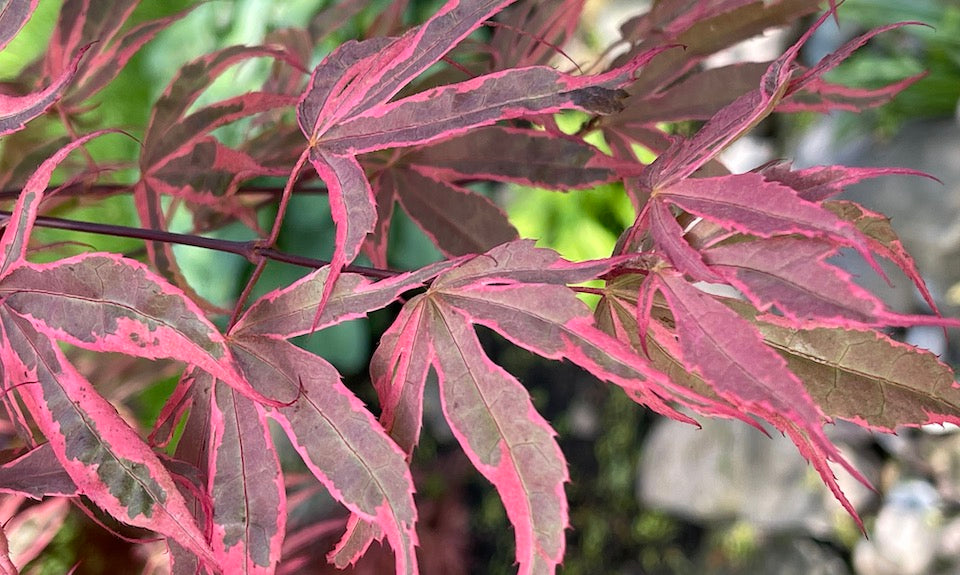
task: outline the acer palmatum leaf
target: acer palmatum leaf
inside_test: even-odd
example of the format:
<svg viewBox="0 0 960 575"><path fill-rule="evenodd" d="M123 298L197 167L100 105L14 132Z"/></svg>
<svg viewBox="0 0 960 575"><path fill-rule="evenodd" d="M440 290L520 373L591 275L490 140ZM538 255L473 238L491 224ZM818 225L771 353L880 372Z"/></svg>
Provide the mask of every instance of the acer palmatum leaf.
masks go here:
<svg viewBox="0 0 960 575"><path fill-rule="evenodd" d="M46 441L12 460L0 465L0 492L25 496L38 500L48 496L59 496L70 497L78 495L77 487L58 459L51 444Z"/></svg>
<svg viewBox="0 0 960 575"><path fill-rule="evenodd" d="M10 42L29 19L38 5L39 0L9 0L0 12L0 51Z"/></svg>
<svg viewBox="0 0 960 575"><path fill-rule="evenodd" d="M4 294L3 307L21 314L32 322L37 329L55 339L96 351L117 352L150 359L173 358L194 364L221 379L248 397L267 403L276 403L251 387L240 373L221 333L206 317L197 305L180 290L158 276L141 263L115 254L83 254L48 264L19 263L0 280L0 294Z"/></svg>
<svg viewBox="0 0 960 575"><path fill-rule="evenodd" d="M60 99L77 72L81 59L90 47L89 45L79 49L77 53L63 70L53 81L50 85L40 91L21 96L14 96L0 92L0 137L12 133L24 128L26 123L44 112ZM25 3L18 0L14 0L11 4L16 5Z"/></svg>
<svg viewBox="0 0 960 575"><path fill-rule="evenodd" d="M904 315L889 311L881 300L855 283L851 275L826 261L838 252L837 248L824 241L783 236L768 239L727 244L704 250L704 257L712 269L723 275L724 279L743 294L761 311L765 311L773 305L789 319L800 325L815 325L857 328L922 325L947 325L953 323L960 328L960 322L932 316Z"/></svg>
<svg viewBox="0 0 960 575"><path fill-rule="evenodd" d="M15 264L24 261L31 232L53 172L57 167L71 152L95 138L115 131L105 130L92 133L71 142L41 163L25 184L19 195L11 215L0 238L0 281Z"/></svg>
<svg viewBox="0 0 960 575"><path fill-rule="evenodd" d="M213 385L212 400L209 405L211 426L209 441L208 491L213 507L211 526L211 546L219 564L226 573L235 573L271 575L281 559L281 549L286 529L287 510L284 481L278 457L263 408L221 382L214 383L208 375L193 385Z"/></svg>
<svg viewBox="0 0 960 575"><path fill-rule="evenodd" d="M955 385L953 371L931 352L894 340L880 332L860 329L815 327L795 327L780 317L769 314L760 314L743 301L725 300L725 304L754 325L768 345L784 357L790 370L802 379L811 396L828 418L838 417L878 431L893 432L899 425L916 426L934 423L960 423L960 388Z"/></svg>
<svg viewBox="0 0 960 575"><path fill-rule="evenodd" d="M342 268L356 258L367 235L374 231L377 214L373 189L356 158L357 154L390 148L424 144L462 134L472 128L490 125L501 120L551 113L573 108L594 113L609 113L621 109L622 88L632 81L638 68L665 48L654 49L637 56L625 65L595 76L574 77L546 67L520 68L491 73L456 84L445 85L390 102L390 98L508 2L451 0L424 24L390 43L380 38L346 44L323 60L316 68L298 106L298 122L308 142L311 163L327 186L331 210L336 228L336 246L331 263L331 275L320 308L324 305Z"/></svg>
<svg viewBox="0 0 960 575"><path fill-rule="evenodd" d="M176 540L211 567L216 565L212 552L172 478L150 447L120 417L112 405L68 362L60 348L45 335L35 330L30 321L7 309L1 309L0 316L5 385L15 387L40 430L50 443L58 459L80 492L120 522L152 530Z"/></svg>
<svg viewBox="0 0 960 575"><path fill-rule="evenodd" d="M364 520L374 522L385 534L396 556L396 574L411 575L418 572L416 553L417 537L415 529L417 514L413 499L413 483L403 453L390 439L358 398L343 385L338 372L326 361L285 341L256 336L232 338L231 345L247 377L265 392L291 399L287 405L272 408L268 413L283 429L309 469L323 484L331 495Z"/></svg>
<svg viewBox="0 0 960 575"><path fill-rule="evenodd" d="M824 417L796 375L789 371L785 360L765 344L759 332L734 312L690 284L675 272L658 274L649 280L664 297L672 313L679 345L679 358L686 368L697 373L720 397L749 414L763 418L791 437L802 453L816 468L824 482L862 528L862 522L853 506L841 491L826 461L831 460L840 464L865 485L869 485L866 479L844 459L823 432Z"/></svg>

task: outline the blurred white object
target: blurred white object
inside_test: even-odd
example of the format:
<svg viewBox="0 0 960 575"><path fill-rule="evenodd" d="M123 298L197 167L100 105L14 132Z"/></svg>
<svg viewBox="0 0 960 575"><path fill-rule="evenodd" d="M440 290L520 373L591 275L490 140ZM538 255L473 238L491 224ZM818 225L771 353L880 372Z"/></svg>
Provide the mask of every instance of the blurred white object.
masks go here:
<svg viewBox="0 0 960 575"><path fill-rule="evenodd" d="M940 509L940 498L935 488L925 481L911 480L895 485L888 495L883 507L878 515L869 539L862 539L854 549L853 561L856 575L922 575L929 572L938 548L942 521Z"/></svg>

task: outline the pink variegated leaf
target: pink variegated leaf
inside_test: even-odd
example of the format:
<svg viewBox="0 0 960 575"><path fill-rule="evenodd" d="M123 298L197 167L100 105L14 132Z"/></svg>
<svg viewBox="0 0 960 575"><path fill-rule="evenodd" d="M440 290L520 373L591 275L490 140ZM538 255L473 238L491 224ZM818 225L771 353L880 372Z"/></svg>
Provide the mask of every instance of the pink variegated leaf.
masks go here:
<svg viewBox="0 0 960 575"><path fill-rule="evenodd" d="M426 320L430 324L431 344L440 387L441 406L453 433L476 469L496 487L514 529L517 547L516 554L520 574L553 573L563 558L565 547L564 531L568 524L567 500L562 485L569 479L564 458L554 438L556 433L535 409L525 388L513 377L487 357L469 321L455 312L440 313L430 308Z"/></svg>
<svg viewBox="0 0 960 575"><path fill-rule="evenodd" d="M642 176L644 187L650 189L668 187L683 180L716 156L731 143L750 130L773 111L786 92L800 46L807 36L805 36L770 65L762 78L760 87L741 96L718 112L691 138L679 140L653 162Z"/></svg>
<svg viewBox="0 0 960 575"><path fill-rule="evenodd" d="M167 283L141 263L115 254L84 254L43 265L24 263L12 268L0 284L4 307L28 318L39 330L52 337L87 349L116 352L152 359L167 357L189 362L222 379L246 395L262 401L271 401L254 391L239 372L223 337L196 304L175 287Z"/></svg>
<svg viewBox="0 0 960 575"><path fill-rule="evenodd" d="M487 17L509 2L450 1L427 23L389 44L353 43L328 57L314 72L310 87L303 95L298 110L298 122L309 143L310 161L328 188L330 205L337 231L336 247L331 264L330 291L341 269L356 257L366 236L373 231L376 223L376 202L370 184L354 156L364 152L429 143L502 120L569 109L606 113L619 109L620 88L630 82L638 69L659 51L654 49L611 71L597 76L574 77L543 67L508 70L441 87L387 103L408 81L431 65ZM320 303L325 305L329 290Z"/></svg>
<svg viewBox="0 0 960 575"><path fill-rule="evenodd" d="M221 568L227 573L272 575L280 559L280 552L285 532L287 509L283 476L264 413L258 406L219 381L214 386L214 399L211 405L210 457L208 470L209 492L213 506L211 546ZM199 382L207 386L211 382Z"/></svg>
<svg viewBox="0 0 960 575"><path fill-rule="evenodd" d="M803 380L810 395L827 416L850 420L862 426L884 432L892 432L901 425L916 426L932 423L960 423L960 387L956 386L951 369L930 352L897 342L877 331L836 328L796 328L777 316L759 314L743 302L727 300L725 304L754 325L768 345L784 357L790 370Z"/></svg>
<svg viewBox="0 0 960 575"><path fill-rule="evenodd" d="M633 351L626 343L610 336L596 327L589 309L565 284L581 282L605 272L600 263L612 266L611 262L567 262L550 250L533 248L532 241L519 241L491 250L438 277L427 293L434 305L466 314L470 321L493 329L514 343L546 358L570 360L600 379L621 386L634 400L670 417L690 423L695 422L666 403L666 397L697 409L715 402L674 384ZM735 412L726 415L736 417Z"/></svg>
<svg viewBox="0 0 960 575"><path fill-rule="evenodd" d="M167 230L167 224L160 196L188 194L192 200L205 193L222 195L237 183L234 178L225 176L208 180L196 179L189 183L201 182L209 188L195 191L191 186L177 185L179 171L172 168L163 173L162 168L193 152L207 140L211 130L242 118L292 105L296 99L285 95L262 92L250 92L189 112L190 107L207 87L229 67L251 58L266 57L295 63L295 59L281 51L269 48L236 46L206 55L184 66L155 105L145 135L140 159L141 179L133 189L138 213L146 228ZM175 283L197 301L203 301L183 278L170 245L162 242L146 242L149 259L165 277ZM275 174L277 170L265 168L257 174L256 162L241 152L229 153L220 145L214 153L205 154L210 167L229 168L245 177ZM173 175L173 183L164 178Z"/></svg>
<svg viewBox="0 0 960 575"><path fill-rule="evenodd" d="M833 68L875 34L907 24L903 23L880 28L851 42L840 50L826 57L815 66L798 74L794 73L799 50L812 34L829 17L829 11L819 18L807 32L779 58L771 64L763 76L760 87L756 90L746 93L718 112L692 137L678 142L658 158L643 175L643 186L649 189L666 187L689 176L777 108L784 99L805 89L822 89L826 92L835 91L839 96L843 91L821 81L821 75ZM911 78L874 93L862 93L850 92L851 97L858 95L870 100L895 94L917 79ZM826 106L830 101L827 95L822 105Z"/></svg>
<svg viewBox="0 0 960 575"><path fill-rule="evenodd" d="M0 50L2 50L12 39L29 19L36 8L39 0L8 0L0 9Z"/></svg>
<svg viewBox="0 0 960 575"><path fill-rule="evenodd" d="M797 234L810 238L823 238L855 249L869 262L876 267L863 234L852 225L815 203L802 199L793 189L775 182L768 181L759 174L747 173L720 177L687 179L657 191L655 199L667 202L695 215L709 219L728 229L765 238L781 235Z"/></svg>
<svg viewBox="0 0 960 575"><path fill-rule="evenodd" d="M692 406L699 413L710 416L729 418L735 408L718 395L695 373L687 369L678 358L680 354L674 336L658 321L650 321L651 312L647 309L647 302L641 299L644 313L637 312L638 289L643 288L642 296L650 300L649 307L653 307L653 295L647 296L651 291L640 275L625 275L607 283L603 299L598 304L595 313L598 328L622 341L629 342L632 347L649 359L653 366L676 384L691 390L703 398L709 398L710 402ZM762 431L762 427L751 419L741 419ZM641 326L638 316L645 320ZM664 306L661 299L659 307Z"/></svg>
<svg viewBox="0 0 960 575"><path fill-rule="evenodd" d="M331 123L347 114L347 110L340 109L348 89L352 89L356 82L373 73L377 59L383 51L394 43L394 38L376 37L362 41L348 41L342 44L324 59L312 72L309 84L298 103L297 116L299 126L303 134L312 145L318 135L327 129Z"/></svg>
<svg viewBox="0 0 960 575"><path fill-rule="evenodd" d="M343 274L333 290L327 305L318 317L316 311L329 278L329 266L323 267L287 287L264 295L253 304L230 331L231 337L265 336L276 339L288 339L349 320L365 317L367 313L387 306L407 291L421 287L441 272L457 264L459 260L454 259L429 265L421 269L374 282L359 274Z"/></svg>
<svg viewBox="0 0 960 575"><path fill-rule="evenodd" d="M741 416L729 406L671 382L625 344L594 326L590 311L565 284L607 271L612 262L576 264L563 261L554 252L534 248L530 242L510 242L438 276L426 293L411 300L387 334L370 370L384 406L382 422L410 450L419 431L423 382L431 365L438 375L445 415L460 443L477 469L495 484L514 525L521 573L553 572L562 554L566 504L562 489L565 473L562 458L550 465L554 448L550 427L536 413L518 383L485 356L471 324L488 326L513 342L546 358L570 360L602 379L621 385L632 398L676 419L694 422L667 403L666 398L730 417ZM361 549L378 533L364 526L352 526L348 540L354 549ZM545 483L534 482L530 467L556 469Z"/></svg>
<svg viewBox="0 0 960 575"><path fill-rule="evenodd" d="M34 505L26 506L21 505L20 511L13 516L5 520L1 531L6 531L9 538L10 562L5 564L0 556L0 572L4 575L17 575L16 565L27 567L39 558L65 526L70 515L71 508L70 499L57 497L47 499ZM5 555L8 550L0 546L0 555ZM5 506L10 509L8 500Z"/></svg>
<svg viewBox="0 0 960 575"><path fill-rule="evenodd" d="M438 61L458 43L487 20L515 0L449 0L428 21L389 43L367 41L334 53L316 68L311 84L316 87L319 79L328 79L322 84L339 87L331 94L325 86L316 94L305 93L305 100L322 100L324 104L310 106L316 114L300 114L300 125L311 142L330 127L332 122L356 115L387 102L411 81ZM330 82L335 77L339 82Z"/></svg>
<svg viewBox="0 0 960 575"><path fill-rule="evenodd" d="M684 238L684 232L668 206L661 202L649 203L650 233L658 248L663 251L667 258L678 271L689 275L697 281L717 282L721 281L720 276L706 265L701 254L690 246Z"/></svg>
<svg viewBox="0 0 960 575"><path fill-rule="evenodd" d="M141 160L141 167L152 175L172 159L188 153L194 143L202 139L213 130L219 127L253 115L286 107L292 106L296 100L290 96L265 92L250 92L209 105L178 119L173 126L159 125L155 123L159 114L156 114L146 137L151 138L145 146Z"/></svg>
<svg viewBox="0 0 960 575"><path fill-rule="evenodd" d="M108 4L94 0L64 0L58 15L57 24L43 58L44 71L49 76L61 69L79 47L94 42L106 42L116 34L138 4L133 0L117 0Z"/></svg>
<svg viewBox="0 0 960 575"><path fill-rule="evenodd" d="M363 169L354 157L329 154L316 147L310 147L310 160L318 174L327 186L330 209L335 225L335 237L336 241L330 265L329 277L325 285L318 311L326 304L343 268L356 258L367 235L373 231L376 221L376 205L372 189Z"/></svg>
<svg viewBox="0 0 960 575"><path fill-rule="evenodd" d="M851 275L825 261L837 253L837 248L823 241L785 237L777 237L772 239L726 244L703 251L705 261L731 284L738 289L761 311L766 311L772 304L788 318L800 325L810 321L826 326L866 328L870 327L942 324L947 320L930 316L902 315L888 311L881 300L852 281Z"/></svg>
<svg viewBox="0 0 960 575"><path fill-rule="evenodd" d="M328 561L333 564L339 569L345 569L357 563L365 554L374 540L381 541L383 537L383 533L375 523L365 522L357 514L352 514L347 520L345 532L338 543L335 550L328 555Z"/></svg>
<svg viewBox="0 0 960 575"><path fill-rule="evenodd" d="M856 511L840 489L835 477L827 462L831 460L841 465L864 484L870 485L840 454L823 432L824 417L797 376L790 372L784 359L766 345L757 329L710 296L689 284L678 275L661 273L652 280L665 298L675 321L680 357L686 367L696 372L720 396L747 414L763 418L791 437L800 451L816 469L838 500L862 527Z"/></svg>
<svg viewBox="0 0 960 575"><path fill-rule="evenodd" d="M181 420L192 408L195 393L192 386L193 380L191 373L192 369L188 368L181 376L168 400L164 403L148 437L149 442L153 447L165 448L173 439ZM178 447L183 443L177 443Z"/></svg>
<svg viewBox="0 0 960 575"><path fill-rule="evenodd" d="M769 181L780 183L793 189L800 198L812 202L820 202L842 193L849 186L868 179L891 175L907 175L931 178L933 177L920 171L904 168L888 168L833 166L818 166L792 171L790 162L775 162L763 166L755 171ZM829 207L828 203L823 206Z"/></svg>
<svg viewBox="0 0 960 575"><path fill-rule="evenodd" d="M77 487L58 459L51 444L47 442L33 448L24 454L0 466L0 492L21 495L38 500L48 496L59 496L70 497L78 495Z"/></svg>
<svg viewBox="0 0 960 575"><path fill-rule="evenodd" d="M833 200L822 203L823 207L834 213L839 217L855 225L866 237L871 250L895 263L913 283L932 310L939 315L939 310L937 305L918 269L914 259L906 250L891 224L890 219L880 214L867 209L853 202L842 200Z"/></svg>
<svg viewBox="0 0 960 575"><path fill-rule="evenodd" d="M424 381L432 363L438 374L444 412L458 440L476 468L497 487L516 532L519 573L552 573L563 556L564 530L567 525L567 506L562 484L567 480L566 466L549 424L536 412L525 390L515 379L487 358L471 326L453 309L437 307L443 302L418 295L407 304L398 319L385 336L371 366L371 373L384 406L381 422L409 453L413 448L419 435ZM353 519L337 555L338 565L344 564L366 548L380 531L374 526Z"/></svg>
<svg viewBox="0 0 960 575"><path fill-rule="evenodd" d="M804 111L826 113L836 110L856 112L886 104L895 96L928 75L925 71L899 81L879 88L854 88L827 82L822 79L816 79L806 84L803 90L792 94L778 104L777 111L786 113Z"/></svg>
<svg viewBox="0 0 960 575"><path fill-rule="evenodd" d="M626 102L626 108L616 116L616 122L627 123L639 122L646 124L658 122L674 122L690 120L709 120L722 108L730 104L744 94L756 89L770 64L749 62L708 69L690 76L664 91L635 102L632 98Z"/></svg>
<svg viewBox="0 0 960 575"><path fill-rule="evenodd" d="M154 453L86 379L82 377L66 359L58 346L33 328L32 322L4 308L0 313L4 341L2 350L5 378L8 385L16 385L18 394L23 400L41 431L80 492L119 521L152 530L176 540L212 567L215 563L210 549L170 475Z"/></svg>
<svg viewBox="0 0 960 575"><path fill-rule="evenodd" d="M109 36L101 34L90 39L99 43L94 46L95 53L83 63L78 80L65 97L62 104L69 109L76 107L109 84L124 68L143 46L150 42L162 31L191 12L195 6L191 6L180 12L164 18L145 22L131 29L118 39L115 37L120 27L114 27L107 32ZM119 16L118 24L126 20L128 10L118 10L116 6L110 5L106 7ZM128 2L131 9L136 7L137 2ZM95 2L94 6L104 3ZM61 20L65 15L62 10Z"/></svg>
<svg viewBox="0 0 960 575"><path fill-rule="evenodd" d="M766 30L791 24L819 10L817 3L804 0L781 0L777 2L768 2L761 0L727 0L690 3L685 0L672 0L656 2L649 11L625 23L621 28L622 36L635 47L619 59L628 59L632 53L648 48L653 43L673 43L685 48L664 53L652 62L630 93L641 95L654 94L673 84L687 74L706 58L737 43L761 34Z"/></svg>
<svg viewBox="0 0 960 575"><path fill-rule="evenodd" d="M317 136L316 144L335 153L352 155L389 148L423 144L465 133L471 128L490 125L502 120L575 109L600 114L608 114L623 109L620 101L625 95L620 88L631 82L636 71L660 50L654 50L636 58L624 66L596 76L571 76L547 67L521 68L492 73L455 84L445 85L376 107L358 116L341 121Z"/></svg>
<svg viewBox="0 0 960 575"><path fill-rule="evenodd" d="M451 257L484 252L498 245L518 239L518 234L501 208L485 197L460 186L433 178L417 169L397 170L396 178L401 190L398 198L402 207L411 218L446 256Z"/></svg>
<svg viewBox="0 0 960 575"><path fill-rule="evenodd" d="M397 574L410 575L418 573L415 549L417 542L415 527L417 515L413 499L413 483L402 451L391 441L373 416L341 382L338 372L324 360L287 342L256 336L233 339L231 345L247 377L266 393L277 394L292 401L289 405L272 408L268 415L280 424L312 473L322 482L330 494L363 520L374 522L384 533L394 550Z"/></svg>
<svg viewBox="0 0 960 575"><path fill-rule="evenodd" d="M209 481L209 468L213 455L211 448L213 385L214 379L196 368L190 367L183 374L173 396L163 410L176 413L172 426L179 426L182 422L182 432L176 447L175 456L178 461L197 469L199 486L185 494L188 508L207 534L213 531L212 519L214 504L207 488ZM167 541L170 553L171 575L196 575L202 571L202 565L196 556L175 541ZM157 420L159 426L164 414Z"/></svg>
<svg viewBox="0 0 960 575"><path fill-rule="evenodd" d="M425 306L421 304L424 296L416 296L405 305L392 325L383 335L370 363L370 374L381 405L380 423L409 458L418 442L422 423L423 389L430 367L430 337L424 317Z"/></svg>
<svg viewBox="0 0 960 575"><path fill-rule="evenodd" d="M27 123L44 112L60 99L76 73L81 59L89 46L79 50L73 59L56 79L48 86L40 91L21 96L12 96L0 92L0 137L22 129Z"/></svg>
<svg viewBox="0 0 960 575"><path fill-rule="evenodd" d="M508 26L497 26L490 41L491 50L497 55L497 64L499 69L548 64L551 59L559 54L564 56L561 47L575 36L585 4L585 0L562 0L558 1L534 3L518 3L506 9L498 19L501 23L509 23Z"/></svg>
<svg viewBox="0 0 960 575"><path fill-rule="evenodd" d="M484 254L469 258L452 270L438 277L432 284L435 288L449 289L472 284L527 283L561 285L585 282L598 277L611 270L619 262L613 259L578 262L571 262L564 260L553 250L536 248L533 240L521 239L495 248Z"/></svg>
<svg viewBox="0 0 960 575"><path fill-rule="evenodd" d="M398 179L398 169L389 169L378 174L371 182L372 189L375 197L376 219L375 227L367 237L362 249L374 266L385 268L389 267L387 252L390 239L390 230L396 202L400 189Z"/></svg>
<svg viewBox="0 0 960 575"><path fill-rule="evenodd" d="M577 139L559 138L542 131L526 130L497 126L472 129L463 135L434 145L424 146L403 157L403 162L413 166L426 175L451 182L464 179L478 179L516 183L527 186L561 190L591 188L617 179L614 163L595 148Z"/></svg>
<svg viewBox="0 0 960 575"><path fill-rule="evenodd" d="M383 428L404 452L409 461L418 442L422 424L424 386L431 366L431 336L427 325L424 321L426 306L422 304L424 296L415 296L405 305L392 325L383 335L370 363L370 375L378 395L381 411L379 421ZM357 560L374 539L382 539L382 531L373 523L362 521L355 514L350 520L333 560L338 567L343 568Z"/></svg>
<svg viewBox="0 0 960 575"><path fill-rule="evenodd" d="M206 55L184 66L165 91L156 104L143 139L143 146L140 159L141 179L133 189L138 213L145 226L154 229L167 229L167 221L161 205L161 194L173 195L186 188L166 181L161 171L162 167L195 150L194 146L206 139L211 130L242 118L294 104L294 100L288 96L258 92L251 92L189 112L190 107L207 87L229 67L251 58L266 57L282 60L289 58L284 52L268 48L235 46ZM181 288L190 289L182 278L169 245L157 242L147 242L148 255L157 268L169 279L174 279ZM216 189L212 188L198 191L223 194L227 188ZM233 166L248 171L253 163ZM206 183L230 184L232 180ZM209 155L213 163L219 154ZM265 169L263 175L275 173Z"/></svg>
<svg viewBox="0 0 960 575"><path fill-rule="evenodd" d="M265 57L281 60L288 58L286 53L271 48L234 46L201 57L186 65L181 69L155 104L144 139L141 167L145 169L160 164L165 157L174 153L187 142L186 138L199 137L216 127L254 113L291 103L287 100L283 103L271 99L280 96L253 92L205 107L188 114L188 110L207 87L228 68L238 63L252 58Z"/></svg>
<svg viewBox="0 0 960 575"><path fill-rule="evenodd" d="M5 534L4 529L0 526L0 567L3 571L4 575L18 575L18 570L10 555L9 543Z"/></svg>
<svg viewBox="0 0 960 575"><path fill-rule="evenodd" d="M866 44L871 38L888 31L912 25L929 26L921 22L900 22L876 28L848 42L839 48L832 51L821 59L818 63L795 78L791 82L790 91L794 92L805 88L813 81L821 78L827 72L837 67L855 51Z"/></svg>
<svg viewBox="0 0 960 575"><path fill-rule="evenodd" d="M713 402L676 385L626 345L597 328L592 321L589 308L575 297L575 292L564 286L527 284L492 286L477 285L450 290L438 290L431 300L467 315L471 322L493 329L515 344L549 359L565 359L583 368L599 379L619 385L635 401L669 417L688 423L696 423L691 418L681 413L667 403L668 399L696 408Z"/></svg>
<svg viewBox="0 0 960 575"><path fill-rule="evenodd" d="M40 165L26 183L20 193L15 206L0 239L0 279L7 274L12 266L24 260L29 237L47 186L54 170L72 151L93 139L111 131L98 131L73 141L63 147Z"/></svg>
<svg viewBox="0 0 960 575"><path fill-rule="evenodd" d="M207 219L216 216L225 216L236 219L256 230L259 226L254 208L244 204L234 195L244 181L261 176L285 176L289 170L265 166L244 152L227 147L211 136L204 136L186 146L183 154L171 158L143 181L153 194L174 196L185 202L186 206L193 211L195 226L202 226Z"/></svg>
<svg viewBox="0 0 960 575"><path fill-rule="evenodd" d="M829 12L822 15L800 38L769 66L761 79L759 88L743 95L719 111L691 138L680 140L656 160L643 175L643 186L648 189L667 187L689 176L716 156L731 143L750 130L773 111L785 96L804 88L804 83L794 80L794 72L800 49L816 30L829 17ZM817 68L818 72L811 75L809 79L817 78L824 70Z"/></svg>

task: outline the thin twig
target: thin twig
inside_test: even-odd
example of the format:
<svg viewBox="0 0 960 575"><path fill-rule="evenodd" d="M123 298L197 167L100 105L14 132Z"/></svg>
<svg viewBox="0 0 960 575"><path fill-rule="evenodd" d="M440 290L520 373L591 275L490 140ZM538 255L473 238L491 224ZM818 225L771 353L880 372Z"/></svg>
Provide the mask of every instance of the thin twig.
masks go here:
<svg viewBox="0 0 960 575"><path fill-rule="evenodd" d="M261 247L258 241L236 241L163 231L71 220L46 216L38 216L35 222L35 226L78 232L184 245L239 255L252 262L264 258L312 269L318 269L329 264L329 261L290 254L271 248ZM396 276L403 272L386 269L355 265L345 266L344 271L381 279ZM11 214L7 211L0 211L0 225L5 225Z"/></svg>

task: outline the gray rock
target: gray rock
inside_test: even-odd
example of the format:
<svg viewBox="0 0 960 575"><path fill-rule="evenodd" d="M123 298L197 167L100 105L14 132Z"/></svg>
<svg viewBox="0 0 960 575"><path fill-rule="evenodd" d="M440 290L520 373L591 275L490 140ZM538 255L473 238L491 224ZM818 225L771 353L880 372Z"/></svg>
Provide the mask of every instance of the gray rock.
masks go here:
<svg viewBox="0 0 960 575"><path fill-rule="evenodd" d="M933 486L924 481L910 480L898 484L889 492L870 533L870 539L861 539L854 549L853 561L856 575L922 575L930 572L940 543L942 515L939 508L940 498Z"/></svg>
<svg viewBox="0 0 960 575"><path fill-rule="evenodd" d="M848 575L850 572L844 560L832 549L808 539L780 538L762 545L742 565L719 567L708 564L709 560L704 561L701 572L717 575Z"/></svg>
<svg viewBox="0 0 960 575"><path fill-rule="evenodd" d="M746 521L765 532L802 531L824 535L831 534L835 516L845 514L813 469L799 453L791 441L772 429L770 438L739 421L703 419L701 429L669 420L661 421L648 437L638 469L638 497L643 504L668 511L701 523L732 521ZM871 493L841 470L837 470L846 494L856 506L862 506ZM861 466L861 470L869 477L876 473Z"/></svg>

